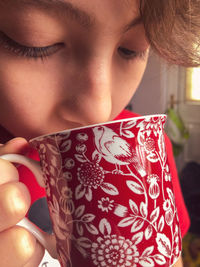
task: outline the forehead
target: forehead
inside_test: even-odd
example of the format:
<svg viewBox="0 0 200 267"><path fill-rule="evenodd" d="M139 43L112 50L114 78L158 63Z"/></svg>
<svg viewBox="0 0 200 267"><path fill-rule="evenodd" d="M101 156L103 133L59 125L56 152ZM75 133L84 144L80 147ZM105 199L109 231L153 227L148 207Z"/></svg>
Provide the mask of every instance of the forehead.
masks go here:
<svg viewBox="0 0 200 267"><path fill-rule="evenodd" d="M117 11L117 10L121 10L121 12L125 11L129 14L128 10L129 11L136 13L138 11L139 1L140 0L0 0L0 5L8 6L13 7L11 6L26 7L34 7L47 9L54 8L66 9L80 7L81 9L89 11L90 10L96 10L105 8L105 12L107 10L112 11L111 15Z"/></svg>
<svg viewBox="0 0 200 267"><path fill-rule="evenodd" d="M60 15L60 18L65 17L74 19L80 22L84 26L88 27L93 26L98 23L103 24L108 28L113 26L117 28L121 27L125 29L125 31L136 24L140 23L139 15L138 0L0 0L0 6L8 7L9 12L13 12L14 15L22 11L24 16L30 12L38 10L40 14L43 13L50 15L54 15L58 18Z"/></svg>
<svg viewBox="0 0 200 267"><path fill-rule="evenodd" d="M88 1L86 0L1 0L1 2L8 3L14 3L32 4L36 4L40 3L45 4L58 3L62 3L73 2L71 3L77 2L81 2L83 3ZM129 6L131 4L132 6L132 4L137 1L131 0L90 0L89 3L96 2L98 5L98 2L112 2L112 1L117 5L118 3L122 4ZM139 3L138 0L137 3Z"/></svg>

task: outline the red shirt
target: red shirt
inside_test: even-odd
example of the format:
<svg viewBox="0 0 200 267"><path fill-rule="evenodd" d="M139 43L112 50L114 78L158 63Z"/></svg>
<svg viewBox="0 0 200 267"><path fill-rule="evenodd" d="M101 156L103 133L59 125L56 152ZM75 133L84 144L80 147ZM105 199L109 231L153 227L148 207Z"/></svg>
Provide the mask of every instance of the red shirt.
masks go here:
<svg viewBox="0 0 200 267"><path fill-rule="evenodd" d="M166 134L165 136L166 148L168 156L169 164L171 172L174 191L176 202L178 214L180 225L182 236L184 236L188 230L190 223L189 216L185 205L180 186L175 163L173 155L172 146L170 141ZM31 203L35 202L38 199L46 196L44 188L41 188L37 183L35 178L31 172L26 167L22 166L21 166L17 169L19 170L20 180L22 182L28 187L31 195ZM116 120L134 117L139 116L139 115L133 113L127 110L123 110L115 119ZM38 154L34 151L32 151L29 155L32 159L39 160L39 158Z"/></svg>

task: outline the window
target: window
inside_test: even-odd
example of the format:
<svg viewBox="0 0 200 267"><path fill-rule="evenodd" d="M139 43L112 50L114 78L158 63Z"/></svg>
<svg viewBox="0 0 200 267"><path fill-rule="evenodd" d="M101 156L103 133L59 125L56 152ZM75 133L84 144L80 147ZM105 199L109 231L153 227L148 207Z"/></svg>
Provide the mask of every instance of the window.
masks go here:
<svg viewBox="0 0 200 267"><path fill-rule="evenodd" d="M186 99L187 101L191 101L200 103L200 68L188 68L186 72Z"/></svg>

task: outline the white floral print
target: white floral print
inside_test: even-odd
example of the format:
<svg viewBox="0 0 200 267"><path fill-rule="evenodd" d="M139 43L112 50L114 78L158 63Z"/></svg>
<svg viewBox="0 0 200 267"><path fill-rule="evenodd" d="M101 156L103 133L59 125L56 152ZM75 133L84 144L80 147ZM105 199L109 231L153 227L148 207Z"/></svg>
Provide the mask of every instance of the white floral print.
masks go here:
<svg viewBox="0 0 200 267"><path fill-rule="evenodd" d="M49 208L54 230L57 240L57 249L62 267L72 267L74 261L76 266L86 266L109 267L144 267L172 266L180 256L181 250L181 236L171 180L171 175L166 152L163 128L165 117L160 115L145 118L141 117L131 120L118 123L111 125L88 127L84 130L79 130L78 135L76 130L67 133L55 134L36 140L34 146L39 151L43 170Z"/></svg>
<svg viewBox="0 0 200 267"><path fill-rule="evenodd" d="M103 196L99 201L98 199L98 208L102 210L102 211L109 212L109 210L112 210L114 206L113 204L114 200L110 200L109 197L104 198Z"/></svg>
<svg viewBox="0 0 200 267"><path fill-rule="evenodd" d="M106 236L97 238L97 243L93 243L91 251L92 251L91 258L92 256L93 262L94 264L100 267L111 267L115 266L122 267L129 266L131 267L136 266L135 261L136 263L139 255L139 253L136 246L133 244L131 240L128 240L121 236L113 235L108 235Z"/></svg>
<svg viewBox="0 0 200 267"><path fill-rule="evenodd" d="M158 184L159 179L158 175L152 174L153 175L149 175L147 179L147 182L150 184L149 189L149 194L152 199L157 199L160 193L160 188Z"/></svg>
<svg viewBox="0 0 200 267"><path fill-rule="evenodd" d="M104 174L103 168L98 165L100 164L89 163L91 162L86 162L85 164L81 164L80 168L78 168L77 172L77 176L81 184L86 187L92 187L95 189L103 183L105 175Z"/></svg>
<svg viewBox="0 0 200 267"><path fill-rule="evenodd" d="M86 152L87 148L85 144L78 144L76 147L76 151L81 154Z"/></svg>
<svg viewBox="0 0 200 267"><path fill-rule="evenodd" d="M117 188L110 183L104 183L105 175L103 168L96 162L97 163L89 162L84 163L86 164L81 164L81 165L77 170L77 177L80 182L80 183L77 187L75 193L76 199L80 199L81 198L85 195L86 199L91 202L93 196L92 193L92 189L96 189L99 187L105 192L108 194L112 195L116 195L119 193L118 192Z"/></svg>
<svg viewBox="0 0 200 267"><path fill-rule="evenodd" d="M78 133L76 137L77 140L81 142L84 142L88 140L88 135L85 133Z"/></svg>

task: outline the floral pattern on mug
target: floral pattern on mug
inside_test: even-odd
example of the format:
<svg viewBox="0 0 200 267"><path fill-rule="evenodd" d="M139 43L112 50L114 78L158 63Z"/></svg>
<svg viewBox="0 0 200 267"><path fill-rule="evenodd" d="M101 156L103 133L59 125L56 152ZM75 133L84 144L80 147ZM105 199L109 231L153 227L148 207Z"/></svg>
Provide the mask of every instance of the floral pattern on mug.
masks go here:
<svg viewBox="0 0 200 267"><path fill-rule="evenodd" d="M81 266L113 267L162 266L172 266L177 260L181 253L181 235L173 191L170 171L166 152L163 127L166 117L159 115L142 117L90 127L54 134L36 139L32 143L39 151L46 186L48 203L55 233L57 240L57 249L62 267Z"/></svg>

